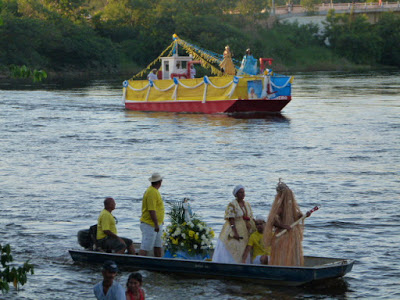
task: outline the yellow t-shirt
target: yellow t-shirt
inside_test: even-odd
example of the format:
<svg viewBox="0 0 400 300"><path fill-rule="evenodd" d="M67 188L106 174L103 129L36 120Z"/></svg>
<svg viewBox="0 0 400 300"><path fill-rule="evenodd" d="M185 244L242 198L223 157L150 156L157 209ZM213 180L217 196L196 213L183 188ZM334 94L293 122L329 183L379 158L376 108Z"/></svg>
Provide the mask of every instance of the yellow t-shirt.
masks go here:
<svg viewBox="0 0 400 300"><path fill-rule="evenodd" d="M152 186L150 186L146 191L144 194L142 204L142 215L140 221L148 224L154 227L155 225L152 219L151 218L149 211L152 210L156 212L157 219L159 225L163 224L164 220L164 215L165 211L164 208L164 204L160 193L157 189Z"/></svg>
<svg viewBox="0 0 400 300"><path fill-rule="evenodd" d="M257 230L256 232L252 233L250 237L247 245L251 246L253 247L253 251L252 260L254 260L257 256L262 255L270 255L270 249L265 249L263 241L263 233L259 233Z"/></svg>
<svg viewBox="0 0 400 300"><path fill-rule="evenodd" d="M98 219L97 230L97 236L96 234L97 239L102 239L106 237L107 236L104 232L104 230L108 230L117 235L117 231L115 219L113 215L107 210L103 209L100 214Z"/></svg>

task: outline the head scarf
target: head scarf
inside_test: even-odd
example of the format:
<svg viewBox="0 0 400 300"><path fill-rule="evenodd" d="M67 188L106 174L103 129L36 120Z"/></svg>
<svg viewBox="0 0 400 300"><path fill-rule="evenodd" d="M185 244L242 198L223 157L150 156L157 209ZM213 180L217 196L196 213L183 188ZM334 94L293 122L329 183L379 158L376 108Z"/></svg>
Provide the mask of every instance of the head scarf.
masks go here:
<svg viewBox="0 0 400 300"><path fill-rule="evenodd" d="M255 218L256 222L258 219L260 221L264 221L265 223L265 217L262 215L257 215Z"/></svg>
<svg viewBox="0 0 400 300"><path fill-rule="evenodd" d="M237 185L233 190L233 192L232 192L235 197L236 197L237 192L241 189L244 189L244 186L242 185Z"/></svg>

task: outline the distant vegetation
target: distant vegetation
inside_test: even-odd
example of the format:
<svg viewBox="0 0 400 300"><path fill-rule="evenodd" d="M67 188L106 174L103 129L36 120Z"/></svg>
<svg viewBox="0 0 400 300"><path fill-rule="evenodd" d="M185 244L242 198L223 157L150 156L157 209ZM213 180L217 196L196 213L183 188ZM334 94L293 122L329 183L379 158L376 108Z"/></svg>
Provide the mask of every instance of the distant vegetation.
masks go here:
<svg viewBox="0 0 400 300"><path fill-rule="evenodd" d="M182 38L206 49L221 53L226 45L230 45L236 59L241 59L246 48L250 47L255 57L273 57L276 68L280 70L311 70L340 69L353 64L368 65L380 64L400 67L400 18L393 14L388 13L375 25L369 24L363 16L337 15L331 12L327 20L325 36L318 35L318 26L291 24L276 24L271 28L267 27L268 10L270 1L264 0L107 0L0 0L0 73L7 73L11 65L24 66L31 70L45 70L53 73L83 72L136 72L158 56L161 51L172 42L172 33L177 33ZM264 8L268 8L265 13L260 13Z"/></svg>

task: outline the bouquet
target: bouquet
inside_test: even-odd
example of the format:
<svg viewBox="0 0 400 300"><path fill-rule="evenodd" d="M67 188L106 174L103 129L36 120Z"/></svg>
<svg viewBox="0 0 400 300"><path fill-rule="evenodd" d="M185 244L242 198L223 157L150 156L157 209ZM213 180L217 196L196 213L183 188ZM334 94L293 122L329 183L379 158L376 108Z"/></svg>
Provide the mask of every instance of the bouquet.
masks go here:
<svg viewBox="0 0 400 300"><path fill-rule="evenodd" d="M177 201L171 204L171 210L168 214L171 219L171 224L167 226L163 236L166 252L173 257L177 257L188 258L186 257L208 258L208 250L213 248L212 240L215 235L214 231L204 222L199 219L198 217L191 213L190 205L189 207L187 198L183 201ZM190 210L190 214L188 214L188 210Z"/></svg>

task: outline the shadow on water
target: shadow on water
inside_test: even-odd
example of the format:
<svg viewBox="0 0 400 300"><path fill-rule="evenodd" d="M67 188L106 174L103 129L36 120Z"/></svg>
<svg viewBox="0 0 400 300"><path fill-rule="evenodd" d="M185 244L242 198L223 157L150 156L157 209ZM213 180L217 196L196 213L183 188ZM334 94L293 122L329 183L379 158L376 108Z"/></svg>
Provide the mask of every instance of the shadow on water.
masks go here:
<svg viewBox="0 0 400 300"><path fill-rule="evenodd" d="M227 126L227 127L236 125L240 123L246 123L256 121L260 121L264 123L290 123L290 118L287 117L280 113L252 113L228 115L229 114L207 114L185 113L157 112L148 112L132 111L126 110L125 115L127 119L136 119L134 120L144 119L173 120L176 122L183 122L186 124L192 124L219 126Z"/></svg>

